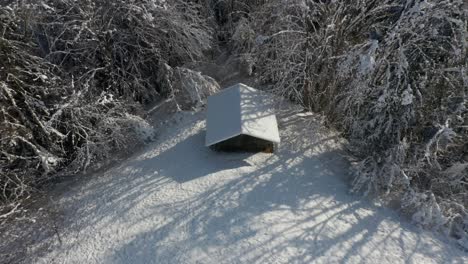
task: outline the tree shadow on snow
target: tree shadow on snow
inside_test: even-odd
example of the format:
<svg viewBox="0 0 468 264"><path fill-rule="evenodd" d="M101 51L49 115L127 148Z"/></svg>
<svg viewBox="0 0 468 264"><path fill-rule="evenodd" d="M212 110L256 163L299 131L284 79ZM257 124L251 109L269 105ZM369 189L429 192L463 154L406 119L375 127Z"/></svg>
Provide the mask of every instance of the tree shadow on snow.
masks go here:
<svg viewBox="0 0 468 264"><path fill-rule="evenodd" d="M335 136L321 137L308 141L301 136L308 130L302 127L300 117L287 119L288 131L284 128L283 142L297 142L297 148L281 148L276 155L257 154L262 159L260 166L251 163L252 155L243 153L219 153L204 147L204 132L189 132L193 124L185 126L173 136L179 141L159 153L141 155L108 172L109 176L96 179L83 188L86 192L78 198L71 199L69 209L80 222L69 222L67 228L71 233L93 227L105 227L119 221L129 227L142 226L137 234L106 253L106 263L268 263L276 262L295 263L328 262L360 262L385 258L389 250L401 256L406 263L411 263L416 255L439 259L446 255L447 247L432 248L405 223L399 223L397 214L375 206L359 197L348 194L348 186L343 175L347 175L347 164L340 156L339 150L326 147L328 142L336 141ZM63 246L65 250L71 250L78 245L71 243ZM445 262L453 262L453 259L440 259ZM308 155L303 155L305 150L312 152ZM203 122L201 117L194 122Z"/></svg>
<svg viewBox="0 0 468 264"><path fill-rule="evenodd" d="M411 263L411 256L416 251L423 251L426 256L431 255L435 258L440 254L436 250L424 248L424 244L408 245L403 238L399 238L399 248L385 240L393 241L395 237L404 236L398 223L394 227L381 229L382 221L397 215L390 215L355 197L346 194L346 184L336 180L343 171L338 167L327 167L325 162L338 153L330 152L298 161L288 155L279 157L278 161L228 182L217 188L208 190L197 196L161 206L147 208L149 218L160 215L170 216L170 220L152 230L142 232L109 256L108 263L270 263L283 259L288 263L307 263L325 261L333 261L330 256L339 257L336 262L351 261L362 262L372 255L373 259L385 258L388 250L401 250L407 262ZM388 232L384 238L378 241L371 241L376 232ZM341 255L332 253L333 249L341 251ZM383 214L368 213L378 211Z"/></svg>

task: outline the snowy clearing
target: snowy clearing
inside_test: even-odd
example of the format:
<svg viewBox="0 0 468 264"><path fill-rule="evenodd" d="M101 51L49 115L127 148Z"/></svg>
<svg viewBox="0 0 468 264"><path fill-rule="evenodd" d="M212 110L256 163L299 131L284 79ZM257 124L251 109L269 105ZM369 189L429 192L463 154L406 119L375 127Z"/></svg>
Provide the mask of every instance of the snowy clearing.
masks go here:
<svg viewBox="0 0 468 264"><path fill-rule="evenodd" d="M60 229L61 243L55 238L50 249L31 262L39 263L293 263L468 263L467 254L432 233L420 230L391 210L375 206L361 197L349 195L347 183L347 164L340 154L339 137L321 128L316 120L304 127L305 120L315 120L311 115L288 110L279 115L282 144L276 154L215 153L204 146L205 114L188 112L175 115L172 122L159 131L158 140L136 155L101 175L93 175L89 181L75 187L58 201L65 214L64 227Z"/></svg>

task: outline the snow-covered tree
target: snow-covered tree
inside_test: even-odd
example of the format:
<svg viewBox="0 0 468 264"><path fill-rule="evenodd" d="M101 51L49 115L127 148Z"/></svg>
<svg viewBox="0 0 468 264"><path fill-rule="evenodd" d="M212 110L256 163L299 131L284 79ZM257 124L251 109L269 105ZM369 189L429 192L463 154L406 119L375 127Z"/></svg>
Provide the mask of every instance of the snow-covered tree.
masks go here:
<svg viewBox="0 0 468 264"><path fill-rule="evenodd" d="M179 66L188 61L200 59L211 46L211 32L204 18L199 14L200 6L191 1L119 0L57 0L25 1L15 0L0 4L0 200L1 204L0 219L4 219L18 208L22 198L26 198L34 188L46 182L52 177L83 171L107 159L117 150L124 150L151 136L149 125L141 118L143 114L142 105L152 103L173 93L161 65Z"/></svg>
<svg viewBox="0 0 468 264"><path fill-rule="evenodd" d="M468 156L467 103L468 99L467 66L467 13L462 0L431 1L399 0L374 1L370 0L350 1L272 0L254 10L238 23L232 37L242 53L249 53L253 61L256 75L263 83L271 84L275 92L299 102L306 108L326 115L329 124L341 130L349 141L349 148L356 158L353 190L380 196L385 201L400 201L402 209L411 214L416 222L427 227L442 230L466 242L468 227L468 185Z"/></svg>

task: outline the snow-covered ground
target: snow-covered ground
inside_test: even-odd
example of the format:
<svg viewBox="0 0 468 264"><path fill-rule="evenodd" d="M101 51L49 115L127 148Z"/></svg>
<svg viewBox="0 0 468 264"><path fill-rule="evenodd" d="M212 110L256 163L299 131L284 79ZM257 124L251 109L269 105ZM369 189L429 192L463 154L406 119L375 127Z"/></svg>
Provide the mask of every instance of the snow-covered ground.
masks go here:
<svg viewBox="0 0 468 264"><path fill-rule="evenodd" d="M157 141L129 159L67 192L58 202L65 212L65 224L60 230L60 241L55 238L49 250L31 261L39 263L270 263L468 263L468 254L431 233L420 230L389 209L378 207L358 196L349 195L347 183L347 163L341 158L339 137L324 130L312 116L292 110L284 110L279 117L282 142L277 154L216 153L204 147L204 113L180 113L160 129Z"/></svg>

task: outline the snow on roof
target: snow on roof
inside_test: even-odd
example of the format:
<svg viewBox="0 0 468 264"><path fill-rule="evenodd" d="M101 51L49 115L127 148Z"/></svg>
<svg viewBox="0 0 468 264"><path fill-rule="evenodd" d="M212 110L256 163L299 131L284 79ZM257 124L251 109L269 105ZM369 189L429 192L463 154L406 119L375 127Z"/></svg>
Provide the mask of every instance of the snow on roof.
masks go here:
<svg viewBox="0 0 468 264"><path fill-rule="evenodd" d="M242 134L258 138L277 143L281 142L280 141L276 117L271 106L271 98L265 93L240 83L227 88L216 94L209 97L208 102L207 127L206 138L206 146L210 146Z"/></svg>

